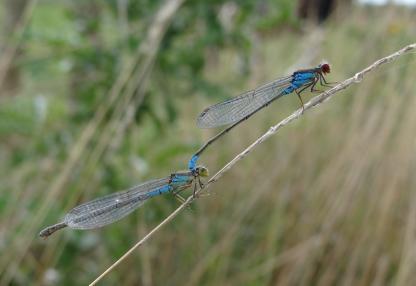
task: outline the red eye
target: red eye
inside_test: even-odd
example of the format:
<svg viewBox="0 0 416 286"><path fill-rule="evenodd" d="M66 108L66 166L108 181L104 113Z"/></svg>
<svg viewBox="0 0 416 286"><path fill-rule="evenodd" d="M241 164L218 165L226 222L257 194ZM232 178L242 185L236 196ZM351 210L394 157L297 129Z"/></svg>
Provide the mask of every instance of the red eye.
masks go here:
<svg viewBox="0 0 416 286"><path fill-rule="evenodd" d="M321 70L324 74L329 73L330 73L330 68L329 64L326 63L321 65Z"/></svg>

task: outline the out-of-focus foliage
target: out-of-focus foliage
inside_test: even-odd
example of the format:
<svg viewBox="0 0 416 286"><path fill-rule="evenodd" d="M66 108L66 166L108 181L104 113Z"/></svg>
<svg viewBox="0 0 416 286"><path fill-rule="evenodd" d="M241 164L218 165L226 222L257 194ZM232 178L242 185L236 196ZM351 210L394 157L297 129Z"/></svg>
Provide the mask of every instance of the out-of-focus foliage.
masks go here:
<svg viewBox="0 0 416 286"><path fill-rule="evenodd" d="M68 1L61 3L41 3L34 11L33 18L26 34L24 43L26 48L22 63L25 69L38 84L42 81L50 82L56 77L67 81L64 88L70 94L73 105L73 116L80 119L91 116L104 93L109 90L118 72L123 58L134 56L135 52L142 42L155 13L164 1L90 1L86 3L74 3ZM190 96L195 88L205 93L221 92L220 88L205 80L202 74L209 53L225 47L235 49L244 62L247 58L251 43L250 37L255 31L272 29L293 23L293 1L238 1L234 2L222 1L206 1L195 0L186 2L176 15L164 38L155 68L156 76L150 80L156 82L151 85L156 96L163 96L166 108L175 114L177 109L172 100L167 100L172 96L164 91L173 85L182 87L175 96ZM241 73L245 74L248 70L247 61L242 65ZM126 9L126 15L122 13L121 9ZM154 106L146 106L154 109Z"/></svg>

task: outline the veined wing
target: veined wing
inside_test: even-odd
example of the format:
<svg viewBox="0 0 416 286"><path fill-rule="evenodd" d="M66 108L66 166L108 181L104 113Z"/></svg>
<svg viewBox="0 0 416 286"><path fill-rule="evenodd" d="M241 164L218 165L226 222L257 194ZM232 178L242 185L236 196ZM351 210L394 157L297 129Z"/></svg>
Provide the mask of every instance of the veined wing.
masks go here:
<svg viewBox="0 0 416 286"><path fill-rule="evenodd" d="M85 203L78 206L73 209L65 216L64 221L69 227L76 229L91 229L101 227L119 220L133 211L143 204L149 197L148 193L167 185L169 183L170 177L169 177L146 182L126 190L107 195Z"/></svg>
<svg viewBox="0 0 416 286"><path fill-rule="evenodd" d="M211 106L204 110L198 117L197 122L197 126L201 128L211 128L234 123L255 112L260 108L274 99L282 95L282 90L291 85L292 76L288 76L263 85L253 90L248 91L238 96L217 104Z"/></svg>

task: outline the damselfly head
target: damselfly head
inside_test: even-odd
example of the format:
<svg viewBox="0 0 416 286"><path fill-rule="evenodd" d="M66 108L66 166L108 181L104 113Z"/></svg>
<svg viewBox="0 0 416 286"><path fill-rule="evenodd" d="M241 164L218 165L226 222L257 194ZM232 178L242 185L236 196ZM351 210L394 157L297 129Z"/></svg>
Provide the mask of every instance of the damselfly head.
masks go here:
<svg viewBox="0 0 416 286"><path fill-rule="evenodd" d="M322 73L325 74L330 73L331 69L329 64L325 62L325 63L320 64L319 67Z"/></svg>
<svg viewBox="0 0 416 286"><path fill-rule="evenodd" d="M196 169L198 175L202 177L207 177L209 176L209 172L207 168L203 166L198 166Z"/></svg>

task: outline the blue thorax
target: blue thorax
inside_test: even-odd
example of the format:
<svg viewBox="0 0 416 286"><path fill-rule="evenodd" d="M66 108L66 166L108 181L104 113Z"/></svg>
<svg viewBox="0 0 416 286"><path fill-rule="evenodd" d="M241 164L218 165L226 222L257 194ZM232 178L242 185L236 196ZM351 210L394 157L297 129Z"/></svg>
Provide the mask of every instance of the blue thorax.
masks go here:
<svg viewBox="0 0 416 286"><path fill-rule="evenodd" d="M192 177L188 175L178 175L176 174L172 176L172 177L169 184L166 184L166 185L159 188L148 193L147 192L148 197L152 197L164 194L172 191L178 187L184 186L185 185L192 181Z"/></svg>
<svg viewBox="0 0 416 286"><path fill-rule="evenodd" d="M315 77L315 72L311 71L298 71L300 72L296 72L293 74L293 78L291 82L291 85L283 90L283 94L289 94L293 92L295 90L311 82Z"/></svg>

